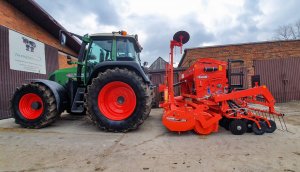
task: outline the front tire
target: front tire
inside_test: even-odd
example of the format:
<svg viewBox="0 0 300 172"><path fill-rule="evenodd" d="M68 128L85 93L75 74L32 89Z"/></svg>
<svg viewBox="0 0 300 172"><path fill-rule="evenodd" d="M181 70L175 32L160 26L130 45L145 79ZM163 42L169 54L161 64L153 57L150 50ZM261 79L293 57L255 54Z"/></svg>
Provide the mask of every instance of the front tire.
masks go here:
<svg viewBox="0 0 300 172"><path fill-rule="evenodd" d="M55 122L55 121L59 116L59 112L56 105L56 101L54 96L51 90L47 87L41 84L33 83L29 84L25 84L16 90L12 98L10 107L12 115L15 119L15 123L19 124L25 128L42 128L47 126Z"/></svg>
<svg viewBox="0 0 300 172"><path fill-rule="evenodd" d="M98 77L93 79L91 85L87 87L86 104L88 114L93 122L101 129L106 131L117 132L126 132L132 130L137 129L149 115L149 100L150 96L147 90L147 86L143 81L135 72L124 69L115 68L113 69L107 69L104 73L99 73Z"/></svg>

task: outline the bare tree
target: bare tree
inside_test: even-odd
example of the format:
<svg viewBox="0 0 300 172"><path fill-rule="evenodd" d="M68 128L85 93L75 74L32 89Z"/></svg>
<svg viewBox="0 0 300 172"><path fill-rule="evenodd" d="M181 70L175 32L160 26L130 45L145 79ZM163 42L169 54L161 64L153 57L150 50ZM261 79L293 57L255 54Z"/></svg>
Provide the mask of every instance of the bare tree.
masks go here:
<svg viewBox="0 0 300 172"><path fill-rule="evenodd" d="M300 18L298 21L293 24L291 24L280 26L275 30L275 34L274 39L279 40L291 40L300 39Z"/></svg>
<svg viewBox="0 0 300 172"><path fill-rule="evenodd" d="M299 20L295 23L295 27L297 28L297 36L299 40L300 37L300 20Z"/></svg>

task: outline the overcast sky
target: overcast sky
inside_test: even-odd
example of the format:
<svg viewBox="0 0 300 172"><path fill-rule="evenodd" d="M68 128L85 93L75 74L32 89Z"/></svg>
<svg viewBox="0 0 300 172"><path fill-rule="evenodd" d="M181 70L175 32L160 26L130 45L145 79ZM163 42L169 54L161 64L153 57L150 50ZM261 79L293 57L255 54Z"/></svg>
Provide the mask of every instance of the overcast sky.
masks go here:
<svg viewBox="0 0 300 172"><path fill-rule="evenodd" d="M148 61L150 65L159 55L168 61L169 53L169 42L176 31L185 30L189 32L191 39L184 47L187 48L203 46L226 44L250 42L271 40L274 36L274 31L278 26L293 23L300 18L300 14L299 10L300 4L300 0L199 0L75 0L36 0L47 12L69 31L80 34L93 33L100 33L125 30L130 34L138 34L140 42L144 49L141 55L143 61ZM179 63L181 56L178 50L176 54L175 62Z"/></svg>

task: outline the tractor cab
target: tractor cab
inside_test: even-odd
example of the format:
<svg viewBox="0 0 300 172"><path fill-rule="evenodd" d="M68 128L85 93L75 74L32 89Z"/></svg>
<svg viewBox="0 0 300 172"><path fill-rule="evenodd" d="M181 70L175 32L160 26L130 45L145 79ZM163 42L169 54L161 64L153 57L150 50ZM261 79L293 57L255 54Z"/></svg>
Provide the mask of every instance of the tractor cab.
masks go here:
<svg viewBox="0 0 300 172"><path fill-rule="evenodd" d="M140 62L139 52L140 53L142 49L143 48L139 45L137 35L127 35L126 31L121 31L119 32L112 32L112 34L102 33L104 34L94 34L89 36L90 40L86 56L86 61L89 63L93 63L95 64L107 61L135 61Z"/></svg>
<svg viewBox="0 0 300 172"><path fill-rule="evenodd" d="M88 44L86 45L87 49L86 50L84 59L83 59L85 67L85 75L87 79L92 73L97 65L102 63L124 61L135 62L139 65L141 65L140 60L140 53L142 50L142 48L138 42L138 35L128 35L124 30L119 32L105 33L94 34L88 36L89 40Z"/></svg>

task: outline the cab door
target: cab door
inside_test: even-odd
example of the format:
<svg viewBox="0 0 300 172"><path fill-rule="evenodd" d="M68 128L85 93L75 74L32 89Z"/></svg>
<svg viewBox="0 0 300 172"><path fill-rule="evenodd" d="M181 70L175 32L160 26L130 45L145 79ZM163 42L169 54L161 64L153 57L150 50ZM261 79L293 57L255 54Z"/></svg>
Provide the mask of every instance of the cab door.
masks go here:
<svg viewBox="0 0 300 172"><path fill-rule="evenodd" d="M87 82L87 81L94 69L97 64L102 63L106 61L112 61L113 59L112 55L113 41L112 39L106 38L108 39L104 39L94 40L92 41L89 47L89 50L86 56L86 70L84 71L85 75L85 82Z"/></svg>

